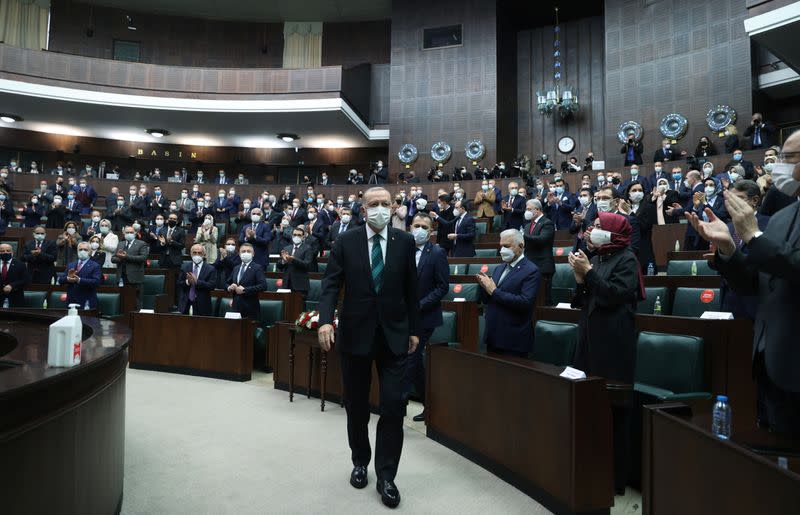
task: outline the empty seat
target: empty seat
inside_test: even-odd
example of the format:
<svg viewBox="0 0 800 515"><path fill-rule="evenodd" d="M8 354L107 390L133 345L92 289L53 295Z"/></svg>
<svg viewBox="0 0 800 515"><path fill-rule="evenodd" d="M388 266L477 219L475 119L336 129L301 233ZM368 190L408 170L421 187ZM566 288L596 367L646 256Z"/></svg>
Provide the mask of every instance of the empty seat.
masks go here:
<svg viewBox="0 0 800 515"><path fill-rule="evenodd" d="M44 302L47 296L47 292L43 291L23 291L23 303L21 307L26 308L30 308L39 309L43 308Z"/></svg>
<svg viewBox="0 0 800 515"><path fill-rule="evenodd" d="M476 274L482 272L487 275L491 277L497 267L501 266L504 263L492 263L490 264L474 264L470 265L470 274Z"/></svg>
<svg viewBox="0 0 800 515"><path fill-rule="evenodd" d="M681 276L702 275L700 276L714 275L718 275L717 271L712 269L705 260L672 260L668 262L667 271L667 275L672 276L676 275ZM696 274L692 273L693 264L696 269Z"/></svg>
<svg viewBox="0 0 800 515"><path fill-rule="evenodd" d="M568 263L555 263L555 272L552 281L552 297L554 303L571 302L576 286L573 271Z"/></svg>
<svg viewBox="0 0 800 515"><path fill-rule="evenodd" d="M260 313L259 322L254 334L254 366L260 369L266 368L266 354L269 343L269 329L279 321L283 320L284 304L282 300L259 300L260 308Z"/></svg>
<svg viewBox="0 0 800 515"><path fill-rule="evenodd" d="M499 214L496 214L493 218L493 228L492 226L493 231L498 233L502 231L503 227L503 215Z"/></svg>
<svg viewBox="0 0 800 515"><path fill-rule="evenodd" d="M636 312L640 314L654 314L655 302L657 298L660 300L662 316L671 314L670 291L667 287L646 287L646 299L642 300L638 302Z"/></svg>
<svg viewBox="0 0 800 515"><path fill-rule="evenodd" d="M476 253L475 257L497 257L499 252L498 249L492 248L490 249L476 249Z"/></svg>
<svg viewBox="0 0 800 515"><path fill-rule="evenodd" d="M142 285L142 307L146 309L155 309L155 296L165 293L165 276L161 275L145 275L143 284Z"/></svg>
<svg viewBox="0 0 800 515"><path fill-rule="evenodd" d="M266 278L267 286L267 291L271 292L275 292L279 288L283 288L283 279L275 278L271 278Z"/></svg>
<svg viewBox="0 0 800 515"><path fill-rule="evenodd" d="M449 264L449 271L450 275L468 275L470 264Z"/></svg>
<svg viewBox="0 0 800 515"><path fill-rule="evenodd" d="M327 268L327 262L322 262L318 263L318 272L324 274Z"/></svg>
<svg viewBox="0 0 800 515"><path fill-rule="evenodd" d="M443 324L435 329L428 342L432 344L437 343L446 343L455 342L457 338L456 321L456 313L449 311L443 311L442 315L443 317Z"/></svg>
<svg viewBox="0 0 800 515"><path fill-rule="evenodd" d="M321 279L309 279L309 289L308 293L306 297L305 308L306 311L316 310L318 306L321 294Z"/></svg>
<svg viewBox="0 0 800 515"><path fill-rule="evenodd" d="M700 317L704 311L719 311L720 307L719 288L683 288L677 288L672 306L672 316L695 317Z"/></svg>
<svg viewBox="0 0 800 515"><path fill-rule="evenodd" d="M218 238L220 239L224 239L224 238L227 234L227 224L225 223L217 223L215 224L218 230Z"/></svg>
<svg viewBox="0 0 800 515"><path fill-rule="evenodd" d="M553 255L556 256L567 256L571 251L572 253L573 247L571 246L564 246L562 247L553 247Z"/></svg>
<svg viewBox="0 0 800 515"><path fill-rule="evenodd" d="M663 401L708 397L709 393L705 391L703 375L704 369L703 339L699 337L648 332L644 331L638 335L634 390L645 397L645 402L652 399Z"/></svg>
<svg viewBox="0 0 800 515"><path fill-rule="evenodd" d="M121 297L120 293L97 293L98 303L98 310L101 316L106 317L115 317L121 315Z"/></svg>
<svg viewBox="0 0 800 515"><path fill-rule="evenodd" d="M118 284L117 273L103 273L101 277L101 286L117 286Z"/></svg>
<svg viewBox="0 0 800 515"><path fill-rule="evenodd" d="M535 323L533 349L530 357L535 360L559 366L565 366L573 363L573 358L578 341L578 324L540 320Z"/></svg>
<svg viewBox="0 0 800 515"><path fill-rule="evenodd" d="M463 298L467 301L477 301L479 294L479 287L477 283L451 283L447 293L442 300L451 301L457 298Z"/></svg>
<svg viewBox="0 0 800 515"><path fill-rule="evenodd" d="M66 295L66 291L51 291L47 299L48 301L48 309L67 309Z"/></svg>

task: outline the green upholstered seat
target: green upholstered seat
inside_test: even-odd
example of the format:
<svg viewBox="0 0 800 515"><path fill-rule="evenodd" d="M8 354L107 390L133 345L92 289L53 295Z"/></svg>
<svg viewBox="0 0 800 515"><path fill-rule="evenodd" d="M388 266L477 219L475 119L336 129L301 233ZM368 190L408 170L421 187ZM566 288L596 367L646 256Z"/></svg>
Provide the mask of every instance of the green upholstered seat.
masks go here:
<svg viewBox="0 0 800 515"><path fill-rule="evenodd" d="M48 309L67 309L66 295L66 291L51 291L47 298L48 304Z"/></svg>
<svg viewBox="0 0 800 515"><path fill-rule="evenodd" d="M488 263L484 264L470 264L470 274L476 274L482 272L491 277L497 267L501 266L504 263Z"/></svg>
<svg viewBox="0 0 800 515"><path fill-rule="evenodd" d="M671 312L671 301L670 290L666 287L646 287L646 299L638 302L636 312L640 314L654 314L654 310L655 302L657 298L660 300L661 308L661 315L669 315Z"/></svg>
<svg viewBox="0 0 800 515"><path fill-rule="evenodd" d="M41 309L47 296L47 292L43 291L23 291L23 305L19 307L38 309Z"/></svg>
<svg viewBox="0 0 800 515"><path fill-rule="evenodd" d="M720 293L718 288L687 288L684 287L676 289L675 297L672 306L672 316L695 317L700 317L704 311L719 311L720 307Z"/></svg>
<svg viewBox="0 0 800 515"><path fill-rule="evenodd" d="M284 304L282 300L259 300L260 308L260 312L259 323L254 332L254 366L260 369L266 368L266 354L269 343L269 328L275 325L278 321L283 320Z"/></svg>
<svg viewBox="0 0 800 515"><path fill-rule="evenodd" d="M535 323L534 334L534 344L530 357L535 360L560 366L565 366L573 363L573 358L578 341L578 324L541 320Z"/></svg>
<svg viewBox="0 0 800 515"><path fill-rule="evenodd" d="M154 309L155 305L155 296L165 293L165 276L161 275L145 275L142 287L143 288L142 295L142 307L146 309Z"/></svg>
<svg viewBox="0 0 800 515"><path fill-rule="evenodd" d="M318 306L321 294L321 279L309 279L309 289L308 293L306 297L305 308L307 311L316 310Z"/></svg>
<svg viewBox="0 0 800 515"><path fill-rule="evenodd" d="M268 277L267 279L266 277L267 287L267 291L271 292L275 292L278 288L282 288L283 280L278 278L272 278ZM279 287L278 284L282 284Z"/></svg>
<svg viewBox="0 0 800 515"><path fill-rule="evenodd" d="M502 231L503 225L503 215L499 214L496 214L493 218L493 232L497 232L498 233Z"/></svg>
<svg viewBox="0 0 800 515"><path fill-rule="evenodd" d="M277 270L277 268L276 263L268 263L266 268L266 272L276 272Z"/></svg>
<svg viewBox="0 0 800 515"><path fill-rule="evenodd" d="M158 259L150 258L146 260L146 268L158 268L160 263Z"/></svg>
<svg viewBox="0 0 800 515"><path fill-rule="evenodd" d="M554 256L567 256L571 251L572 253L573 247L571 246L565 246L563 247L553 247L552 251Z"/></svg>
<svg viewBox="0 0 800 515"><path fill-rule="evenodd" d="M449 271L450 275L468 275L469 271L469 267L472 265L466 264L449 264Z"/></svg>
<svg viewBox="0 0 800 515"><path fill-rule="evenodd" d="M476 221L475 224L476 232L476 236L475 240L476 242L480 240L481 236L487 234L488 230L488 221Z"/></svg>
<svg viewBox="0 0 800 515"><path fill-rule="evenodd" d="M231 305L232 301L232 298L228 297L226 298L221 298L215 313L219 317L224 318L225 314L230 311L234 311Z"/></svg>
<svg viewBox="0 0 800 515"><path fill-rule="evenodd" d="M106 273L104 272L101 277L101 286L118 286L118 279L116 273Z"/></svg>
<svg viewBox="0 0 800 515"><path fill-rule="evenodd" d="M476 256L474 257L497 257L499 252L498 249L497 249L491 248L493 249L476 249Z"/></svg>
<svg viewBox="0 0 800 515"><path fill-rule="evenodd" d="M327 262L320 262L322 263L318 263L318 272L324 274L327 268Z"/></svg>
<svg viewBox="0 0 800 515"><path fill-rule="evenodd" d="M704 362L703 339L695 336L691 336L657 333L642 331L638 335L634 390L643 396L646 403L648 398L663 401L677 400L689 398L708 397L709 393L705 391L704 378Z"/></svg>
<svg viewBox="0 0 800 515"><path fill-rule="evenodd" d="M554 303L570 302L574 294L576 284L572 270L568 263L555 263L555 272L552 281L552 297Z"/></svg>
<svg viewBox="0 0 800 515"><path fill-rule="evenodd" d="M121 297L120 293L97 293L98 301L98 309L102 317L113 317L121 315Z"/></svg>
<svg viewBox="0 0 800 515"><path fill-rule="evenodd" d="M667 275L672 276L683 276L700 275L704 276L711 275L718 275L718 271L711 269L706 260L672 260L668 262L667 269ZM696 267L696 274L691 273L693 263Z"/></svg>
<svg viewBox="0 0 800 515"><path fill-rule="evenodd" d="M449 311L443 311L443 324L435 329L430 338L428 343L448 343L457 341L456 319L456 313Z"/></svg>
<svg viewBox="0 0 800 515"><path fill-rule="evenodd" d="M442 300L451 301L455 298L463 298L467 301L477 301L479 293L478 289L479 287L477 283L451 283L447 293Z"/></svg>
<svg viewBox="0 0 800 515"><path fill-rule="evenodd" d="M227 224L223 223L217 223L215 224L218 230L218 240L224 238L227 234Z"/></svg>

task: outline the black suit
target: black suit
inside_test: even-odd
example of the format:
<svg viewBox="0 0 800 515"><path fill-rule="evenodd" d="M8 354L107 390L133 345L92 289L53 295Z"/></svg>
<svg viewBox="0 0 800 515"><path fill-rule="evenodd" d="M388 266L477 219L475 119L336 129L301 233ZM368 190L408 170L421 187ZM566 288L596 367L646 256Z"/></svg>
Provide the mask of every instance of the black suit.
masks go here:
<svg viewBox="0 0 800 515"><path fill-rule="evenodd" d="M189 307L192 306L192 314L199 316L212 316L212 303L210 293L217 285L217 274L214 266L204 261L200 269L195 286L195 298L193 302L190 299L191 286L187 282L187 275L193 273L194 262L190 261L182 265L177 284L180 294L180 299L178 303L178 308L181 313L188 314Z"/></svg>
<svg viewBox="0 0 800 515"><path fill-rule="evenodd" d="M348 224L344 224L343 224L341 220L333 223L329 232L327 236L325 248L328 249L332 248L334 243L338 237L340 232L345 232L359 226L351 220ZM344 225L344 229L341 228Z"/></svg>
<svg viewBox="0 0 800 515"><path fill-rule="evenodd" d="M310 287L308 273L314 264L314 259L316 255L316 251L315 247L307 242L303 242L295 251L295 245L290 245L282 249L290 255L293 255L293 260L284 263L282 259L277 262L277 269L283 272L283 287L302 293L305 297Z"/></svg>
<svg viewBox="0 0 800 515"><path fill-rule="evenodd" d="M377 429L375 466L378 480L393 481L396 475L403 443L403 421L406 405L404 377L407 365L409 336L420 336L419 307L417 295L417 275L415 261L416 246L410 234L390 227L386 228L386 248L380 289L376 290L372 273L371 257L373 241L367 240L368 228L364 226L344 233L336 239L328 262L319 305L319 325L332 323L341 288L345 288L343 307L339 315L338 333L335 343L341 353L349 441L354 465L367 466L372 456L368 435L369 395L373 360L377 364L380 380L380 398L381 414Z"/></svg>
<svg viewBox="0 0 800 515"><path fill-rule="evenodd" d="M653 162L662 162L673 161L681 158L680 153L677 149L673 148L665 149L662 147L657 150L654 154Z"/></svg>
<svg viewBox="0 0 800 515"><path fill-rule="evenodd" d="M233 310L239 312L243 318L249 318L254 320L258 320L260 316L259 292L266 291L267 285L264 273L263 268L254 261L251 261L240 276L240 270L244 264L240 264L233 269L229 278L226 284L226 288L231 284L235 283L245 288L244 293L240 295L234 293L233 300Z"/></svg>
<svg viewBox="0 0 800 515"><path fill-rule="evenodd" d="M624 162L624 166L629 166L633 164L641 165L643 164L643 160L642 156L643 152L643 145L641 141L635 141L631 143L627 142L622 146L620 153L626 155ZM628 155L629 149L632 145L633 149L633 160L629 159Z"/></svg>
<svg viewBox="0 0 800 515"><path fill-rule="evenodd" d="M775 144L775 135L777 131L776 127L769 123L764 122L757 127L752 124L748 126L743 135L745 138L751 138L751 142L750 144L752 149L767 148ZM756 143L756 132L758 134L760 141Z"/></svg>
<svg viewBox="0 0 800 515"><path fill-rule="evenodd" d="M553 254L553 248L555 233L555 227L552 221L546 217L542 215L536 223L532 221L527 223L523 228L523 234L525 246L524 251L525 257L536 265L541 275L541 284L545 291L545 301L546 305L552 305L552 278L555 271L555 260ZM533 230L530 229L533 224Z"/></svg>
<svg viewBox="0 0 800 515"><path fill-rule="evenodd" d="M166 237L169 235L172 237L167 239L164 248L164 254L161 259L159 265L165 268L180 268L183 262L182 252L185 247L185 231L179 227L169 228L171 227L163 227L160 233Z"/></svg>
<svg viewBox="0 0 800 515"><path fill-rule="evenodd" d="M36 247L37 241L30 241L26 242L22 259L27 264L31 279L32 284L50 284L55 272L54 262L58 259L58 249L56 243L51 240L45 240L41 242L40 254L34 256L33 251Z"/></svg>
<svg viewBox="0 0 800 515"><path fill-rule="evenodd" d="M24 301L24 287L31 281L25 264L17 259L12 259L6 264L7 268L5 276L0 275L0 305L2 305L7 298L9 302L9 307L21 307ZM7 295L3 290L9 284L13 290ZM0 269L2 269L2 262L0 262Z"/></svg>

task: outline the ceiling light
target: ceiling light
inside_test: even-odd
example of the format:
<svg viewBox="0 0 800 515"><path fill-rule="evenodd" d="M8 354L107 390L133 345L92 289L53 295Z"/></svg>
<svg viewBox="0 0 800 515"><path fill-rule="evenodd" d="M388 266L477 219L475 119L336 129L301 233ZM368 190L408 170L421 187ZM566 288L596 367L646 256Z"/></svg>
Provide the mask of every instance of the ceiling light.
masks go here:
<svg viewBox="0 0 800 515"><path fill-rule="evenodd" d="M23 119L22 117L16 115L3 113L4 114L0 114L0 121L2 121L6 123L12 123L20 121L24 120Z"/></svg>
<svg viewBox="0 0 800 515"><path fill-rule="evenodd" d="M156 138L160 138L171 134L169 130L163 129L146 129L145 132Z"/></svg>
<svg viewBox="0 0 800 515"><path fill-rule="evenodd" d="M289 133L281 133L277 135L278 138L287 143L290 143L301 138L298 135Z"/></svg>

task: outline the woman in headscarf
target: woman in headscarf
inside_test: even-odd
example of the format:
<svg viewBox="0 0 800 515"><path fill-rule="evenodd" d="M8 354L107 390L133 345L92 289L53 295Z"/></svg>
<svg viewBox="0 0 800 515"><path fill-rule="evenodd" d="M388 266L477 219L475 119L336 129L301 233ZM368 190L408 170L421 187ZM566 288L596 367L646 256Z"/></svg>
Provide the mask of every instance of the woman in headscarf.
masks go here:
<svg viewBox="0 0 800 515"><path fill-rule="evenodd" d="M577 284L577 290L572 306L581 308L579 340L574 361L577 367L590 375L601 376L613 382L633 384L636 359L636 342L635 313L637 302L645 297L642 275L638 261L630 247L632 228L626 217L612 213L600 212L591 229L587 231L590 242L587 246L596 253L590 261L582 251L569 254L569 262L573 270ZM624 492L627 476L627 466L630 442L630 428L632 405L616 406L612 409L614 431L614 483L616 492Z"/></svg>
<svg viewBox="0 0 800 515"><path fill-rule="evenodd" d="M727 223L731 220L725 206L721 183L714 176L703 180L704 192L695 192L692 199L693 205L693 210L703 221L709 221L705 211L706 207L710 208L716 217ZM708 249L708 242L698 235L695 240L692 250L704 250Z"/></svg>

